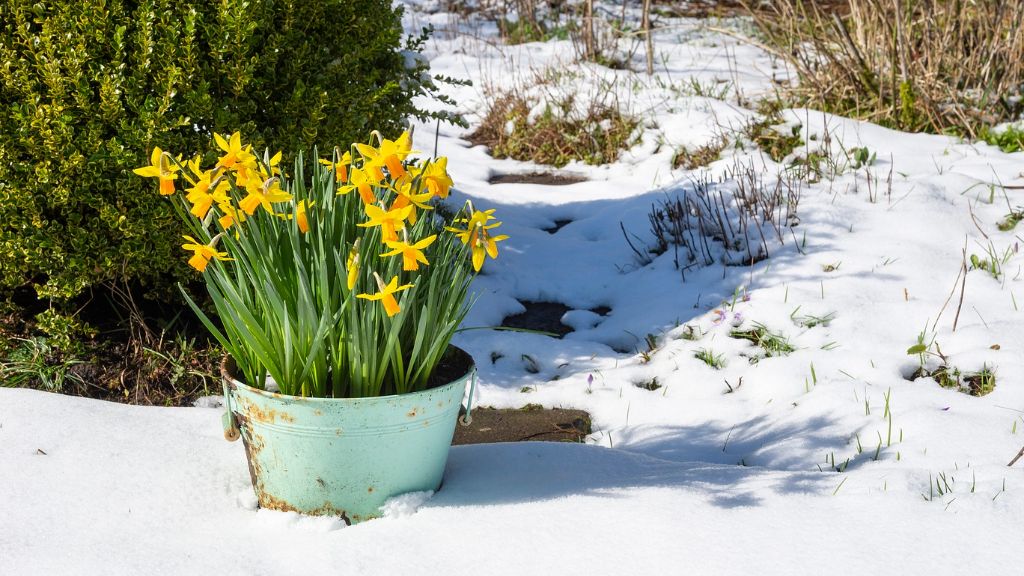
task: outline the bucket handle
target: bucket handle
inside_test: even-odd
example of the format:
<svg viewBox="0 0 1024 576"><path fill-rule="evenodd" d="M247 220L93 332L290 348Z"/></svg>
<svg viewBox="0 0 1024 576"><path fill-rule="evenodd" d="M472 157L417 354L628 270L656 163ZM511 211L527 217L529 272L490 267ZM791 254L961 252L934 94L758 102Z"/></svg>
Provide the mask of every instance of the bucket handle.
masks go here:
<svg viewBox="0 0 1024 576"><path fill-rule="evenodd" d="M473 398L477 381L477 372L475 368L473 368L471 374L471 384L466 406L466 414L459 418L460 425L469 426L472 422L472 418L471 414L472 408Z"/></svg>
<svg viewBox="0 0 1024 576"><path fill-rule="evenodd" d="M238 440L240 436L240 432L232 408L232 402L231 391L229 385L229 378L226 371L222 369L222 381L225 411L222 418L225 439L230 442L234 442Z"/></svg>

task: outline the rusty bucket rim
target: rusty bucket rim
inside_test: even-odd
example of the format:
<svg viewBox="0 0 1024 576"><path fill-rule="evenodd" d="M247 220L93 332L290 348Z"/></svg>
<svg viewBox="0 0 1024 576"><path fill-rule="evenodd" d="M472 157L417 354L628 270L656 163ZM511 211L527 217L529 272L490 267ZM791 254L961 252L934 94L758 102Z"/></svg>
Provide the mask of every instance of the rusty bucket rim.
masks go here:
<svg viewBox="0 0 1024 576"><path fill-rule="evenodd" d="M476 364L471 355L460 347L450 344L447 350L454 350L464 355L469 361L469 367L463 375L435 386L412 392L377 396L339 397L300 396L268 391L248 384L236 378L237 363L230 353L225 353L220 364L221 379L232 386L239 387L265 397L277 399L288 399L312 403L346 401L364 401L393 399L437 390L463 382L472 376L476 370Z"/></svg>

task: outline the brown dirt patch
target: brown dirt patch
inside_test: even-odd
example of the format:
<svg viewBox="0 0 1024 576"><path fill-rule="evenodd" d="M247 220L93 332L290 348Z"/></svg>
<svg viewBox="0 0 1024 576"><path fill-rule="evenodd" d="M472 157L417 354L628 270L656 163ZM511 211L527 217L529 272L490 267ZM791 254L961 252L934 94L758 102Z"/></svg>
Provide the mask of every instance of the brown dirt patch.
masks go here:
<svg viewBox="0 0 1024 576"><path fill-rule="evenodd" d="M587 181L587 179L578 175L566 173L542 172L534 172L530 173L521 173L497 174L490 177L488 181L489 184L504 184L508 183L521 184L531 184L555 186L561 186L579 183Z"/></svg>
<svg viewBox="0 0 1024 576"><path fill-rule="evenodd" d="M519 409L477 408L473 410L471 424L466 426L459 424L456 429L452 445L531 441L582 442L587 435L591 433L591 417L586 411L571 409L546 409L532 403Z"/></svg>

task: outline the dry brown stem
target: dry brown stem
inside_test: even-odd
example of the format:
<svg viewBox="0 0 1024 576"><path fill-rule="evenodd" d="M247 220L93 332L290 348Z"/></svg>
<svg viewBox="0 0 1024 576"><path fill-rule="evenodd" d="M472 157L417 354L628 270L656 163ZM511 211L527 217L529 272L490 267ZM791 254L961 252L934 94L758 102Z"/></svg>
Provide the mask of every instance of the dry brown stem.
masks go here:
<svg viewBox="0 0 1024 576"><path fill-rule="evenodd" d="M775 0L748 6L765 41L777 53L787 59L801 81L795 93L806 104L824 110L867 119L906 130L951 131L975 138L982 128L1018 118L1024 110L1020 97L1024 83L1024 0L846 0L839 4L817 0Z"/></svg>

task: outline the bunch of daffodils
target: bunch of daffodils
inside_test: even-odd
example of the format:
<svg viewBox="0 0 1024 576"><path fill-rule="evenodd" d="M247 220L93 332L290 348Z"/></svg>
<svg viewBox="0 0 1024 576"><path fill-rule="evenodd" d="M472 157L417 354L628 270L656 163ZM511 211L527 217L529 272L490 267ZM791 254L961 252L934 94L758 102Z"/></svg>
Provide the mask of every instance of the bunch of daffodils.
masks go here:
<svg viewBox="0 0 1024 576"><path fill-rule="evenodd" d="M256 154L238 133L228 136L214 135L219 157L212 167L204 168L202 158L184 159L154 147L148 166L134 170L138 175L159 179L159 194L169 197L187 229L182 247L189 254L188 263L203 276L220 322L215 324L186 292L186 299L210 331L227 350L250 385L264 388L269 374L284 394L325 397L362 397L411 392L424 389L469 308L468 286L488 257L497 258L497 243L508 237L492 232L499 225L491 210L477 211L468 203L447 227L432 212L432 200L446 198L452 185L445 158L416 160L408 132L391 141L375 134L377 145L357 144L308 165L299 153L292 176L285 175L280 167L281 155Z"/></svg>

